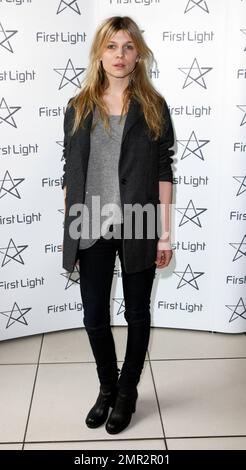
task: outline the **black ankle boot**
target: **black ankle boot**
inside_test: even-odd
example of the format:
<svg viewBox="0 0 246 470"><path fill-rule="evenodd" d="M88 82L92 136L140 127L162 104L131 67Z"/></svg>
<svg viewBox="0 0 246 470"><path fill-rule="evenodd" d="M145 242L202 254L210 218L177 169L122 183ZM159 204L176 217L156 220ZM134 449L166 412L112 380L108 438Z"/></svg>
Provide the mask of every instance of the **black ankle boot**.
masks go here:
<svg viewBox="0 0 246 470"><path fill-rule="evenodd" d="M89 412L85 420L86 424L89 428L96 428L103 424L106 420L108 416L109 408L114 406L116 398L117 392L116 385L111 387L100 386L100 391L96 402Z"/></svg>
<svg viewBox="0 0 246 470"><path fill-rule="evenodd" d="M107 432L111 434L116 434L120 432L126 428L129 424L131 420L132 414L136 409L136 402L138 395L137 389L136 388L126 393L119 390L116 399L115 405L108 419L105 427Z"/></svg>

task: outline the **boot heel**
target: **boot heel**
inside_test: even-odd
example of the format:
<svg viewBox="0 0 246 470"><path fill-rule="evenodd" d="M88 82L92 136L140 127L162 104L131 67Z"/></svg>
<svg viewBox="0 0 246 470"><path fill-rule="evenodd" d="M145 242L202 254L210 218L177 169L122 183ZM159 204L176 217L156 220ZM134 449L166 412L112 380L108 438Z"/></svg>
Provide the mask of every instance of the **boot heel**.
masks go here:
<svg viewBox="0 0 246 470"><path fill-rule="evenodd" d="M136 409L136 406L137 398L136 398L132 405L132 413L135 413Z"/></svg>
<svg viewBox="0 0 246 470"><path fill-rule="evenodd" d="M136 409L136 405L138 397L138 393L136 389L135 400L133 401L132 408L132 413L135 413Z"/></svg>

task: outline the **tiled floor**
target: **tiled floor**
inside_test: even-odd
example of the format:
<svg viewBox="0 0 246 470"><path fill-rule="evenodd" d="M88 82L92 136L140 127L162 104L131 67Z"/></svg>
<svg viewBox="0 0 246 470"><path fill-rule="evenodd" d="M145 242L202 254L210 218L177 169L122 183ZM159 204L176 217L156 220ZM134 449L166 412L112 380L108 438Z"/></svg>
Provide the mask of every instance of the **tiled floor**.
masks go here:
<svg viewBox="0 0 246 470"><path fill-rule="evenodd" d="M0 449L159 449L246 449L246 336L183 330L152 328L149 349L138 390L139 394L136 411L128 428L115 436L109 435L103 426L94 430L86 427L84 420L89 409L93 405L98 393L98 384L95 365L86 333L84 329L58 332L7 341L0 343ZM120 367L124 358L127 331L125 327L112 327Z"/></svg>

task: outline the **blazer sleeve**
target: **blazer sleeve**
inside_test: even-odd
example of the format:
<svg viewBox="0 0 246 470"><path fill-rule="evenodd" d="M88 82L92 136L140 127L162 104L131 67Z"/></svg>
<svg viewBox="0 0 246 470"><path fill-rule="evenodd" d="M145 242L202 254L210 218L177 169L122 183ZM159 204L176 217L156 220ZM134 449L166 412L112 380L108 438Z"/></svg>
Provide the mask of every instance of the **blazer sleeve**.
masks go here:
<svg viewBox="0 0 246 470"><path fill-rule="evenodd" d="M64 117L63 126L64 135L63 146L63 157L64 163L63 167L62 184L62 188L63 190L66 185L66 175L67 163L69 151L71 137L69 134L69 132L71 128L72 120L74 116L74 109L75 108L67 106ZM68 102L68 105L72 99L71 97Z"/></svg>
<svg viewBox="0 0 246 470"><path fill-rule="evenodd" d="M173 161L172 156L174 154L174 150L171 150L174 144L174 135L173 128L169 111L168 106L164 100L164 129L162 134L159 140L159 149L160 153L159 156L159 181L169 181L173 183L173 173L171 165Z"/></svg>

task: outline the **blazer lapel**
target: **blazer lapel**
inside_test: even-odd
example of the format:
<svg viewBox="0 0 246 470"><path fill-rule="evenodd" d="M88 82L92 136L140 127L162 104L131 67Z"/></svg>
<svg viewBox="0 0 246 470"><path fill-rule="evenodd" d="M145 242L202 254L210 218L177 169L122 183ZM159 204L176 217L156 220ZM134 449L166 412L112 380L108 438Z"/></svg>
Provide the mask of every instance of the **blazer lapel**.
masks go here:
<svg viewBox="0 0 246 470"><path fill-rule="evenodd" d="M137 100L133 97L132 98L130 102L128 112L126 118L122 136L122 144L127 134L131 128L135 123L142 115L142 113L140 105Z"/></svg>

